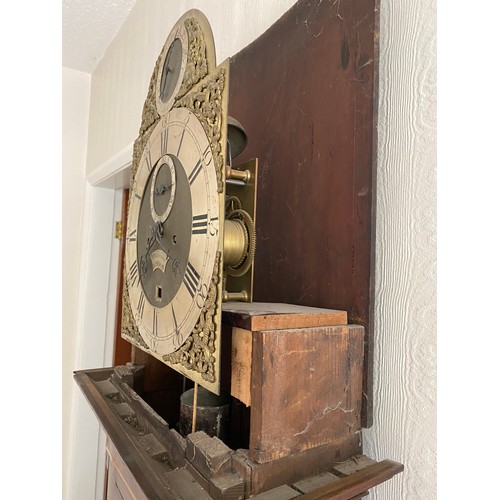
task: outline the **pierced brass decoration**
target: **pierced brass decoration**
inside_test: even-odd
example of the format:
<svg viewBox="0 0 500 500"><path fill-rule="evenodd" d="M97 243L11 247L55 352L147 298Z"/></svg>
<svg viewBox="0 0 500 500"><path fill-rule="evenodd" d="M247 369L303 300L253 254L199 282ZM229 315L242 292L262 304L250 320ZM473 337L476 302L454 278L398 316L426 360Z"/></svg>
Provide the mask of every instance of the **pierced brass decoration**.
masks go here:
<svg viewBox="0 0 500 500"><path fill-rule="evenodd" d="M208 65L205 40L202 29L197 21L193 17L186 19L185 24L188 34L189 43L188 60L184 80L182 84L177 97L181 97L187 93L192 87L208 74Z"/></svg>

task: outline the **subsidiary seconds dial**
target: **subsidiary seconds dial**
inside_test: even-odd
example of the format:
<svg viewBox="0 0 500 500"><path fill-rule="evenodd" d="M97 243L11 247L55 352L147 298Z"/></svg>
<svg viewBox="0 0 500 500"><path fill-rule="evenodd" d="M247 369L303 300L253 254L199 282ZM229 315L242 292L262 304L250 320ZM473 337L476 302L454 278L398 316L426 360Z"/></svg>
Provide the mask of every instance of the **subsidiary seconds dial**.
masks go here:
<svg viewBox="0 0 500 500"><path fill-rule="evenodd" d="M126 264L130 303L139 332L150 349L161 355L169 354L179 348L195 327L207 297L219 246L219 208L216 173L210 144L202 126L194 114L184 108L174 108L160 119L152 132L143 152L131 191L130 200L127 239Z"/></svg>
<svg viewBox="0 0 500 500"><path fill-rule="evenodd" d="M169 36L166 42L160 58L160 69L157 80L156 87L156 106L160 115L163 116L171 109L177 94L181 88L187 64L188 48L188 34L183 21L179 21L174 27Z"/></svg>
<svg viewBox="0 0 500 500"><path fill-rule="evenodd" d="M175 197L176 185L176 174L174 161L172 157L168 155L164 155L157 162L152 173L151 185L149 189L150 195L150 201L151 215L154 222L163 224L166 220L172 208Z"/></svg>

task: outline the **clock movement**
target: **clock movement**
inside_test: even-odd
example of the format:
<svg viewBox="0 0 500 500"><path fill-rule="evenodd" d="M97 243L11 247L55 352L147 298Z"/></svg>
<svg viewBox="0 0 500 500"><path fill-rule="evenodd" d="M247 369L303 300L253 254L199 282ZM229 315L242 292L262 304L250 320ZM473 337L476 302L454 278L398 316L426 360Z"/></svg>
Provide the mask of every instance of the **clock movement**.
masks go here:
<svg viewBox="0 0 500 500"><path fill-rule="evenodd" d="M229 85L229 61L216 66L213 36L208 21L201 12L192 9L179 19L168 36L154 69L144 109L139 135L135 142L131 178L126 241L123 336L132 343L212 392L220 393L221 305L224 300L250 301L252 297L253 258L255 251L255 192L257 169L256 160L234 169L231 161L244 149L246 137L243 127L234 119L227 116Z"/></svg>

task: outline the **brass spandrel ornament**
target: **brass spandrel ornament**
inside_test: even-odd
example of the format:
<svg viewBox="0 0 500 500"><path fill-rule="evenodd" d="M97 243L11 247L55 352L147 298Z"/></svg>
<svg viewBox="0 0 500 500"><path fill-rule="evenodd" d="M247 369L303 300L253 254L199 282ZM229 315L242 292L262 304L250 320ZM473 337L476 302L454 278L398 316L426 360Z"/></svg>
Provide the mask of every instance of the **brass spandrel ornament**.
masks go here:
<svg viewBox="0 0 500 500"><path fill-rule="evenodd" d="M203 30L198 21L194 17L190 17L184 22L189 38L189 47L187 57L188 60L184 79L180 88L177 98L181 97L187 93L192 87L208 74L209 71L207 55L207 47L205 42L205 38ZM215 65L215 57L214 62Z"/></svg>
<svg viewBox="0 0 500 500"><path fill-rule="evenodd" d="M240 171L232 168L230 124L227 117L229 85L229 60L216 67L213 36L207 20L201 12L193 10L186 13L173 27L156 62L144 105L141 124L134 148L131 172L125 259L125 285L123 295L122 336L134 345L215 393L220 393L221 312L223 299L250 301L252 296L253 257L255 248L254 227L254 205L250 206L248 218L226 218L226 182L232 179L243 185L248 197L254 200L256 168ZM245 266L245 279L231 284L235 290L227 290L225 273L232 266Z"/></svg>

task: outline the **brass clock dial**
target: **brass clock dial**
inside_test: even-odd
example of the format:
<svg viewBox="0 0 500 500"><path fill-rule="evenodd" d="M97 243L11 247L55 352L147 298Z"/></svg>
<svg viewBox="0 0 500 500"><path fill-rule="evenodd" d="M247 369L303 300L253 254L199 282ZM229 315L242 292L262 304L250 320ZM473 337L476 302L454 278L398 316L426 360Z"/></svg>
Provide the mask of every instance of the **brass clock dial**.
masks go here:
<svg viewBox="0 0 500 500"><path fill-rule="evenodd" d="M220 378L222 309L222 300L251 300L252 273L246 270L252 264L255 236L243 209L249 209L254 214L256 164L241 171L233 169L227 159L232 137L228 131L229 59L216 67L213 36L208 20L200 11L193 9L184 14L173 27L154 68L143 112L139 134L134 144L134 154L131 172L125 263L125 283L123 295L122 336L141 349L218 395L221 388ZM225 184L229 178L240 184L230 187ZM233 208L230 217L225 211L229 205Z"/></svg>
<svg viewBox="0 0 500 500"><path fill-rule="evenodd" d="M129 296L135 321L141 336L150 349L160 355L172 353L180 347L193 330L207 298L219 244L219 196L217 190L217 179L211 147L202 125L192 112L184 108L174 108L159 121L153 130L140 160L130 195L127 258Z"/></svg>

